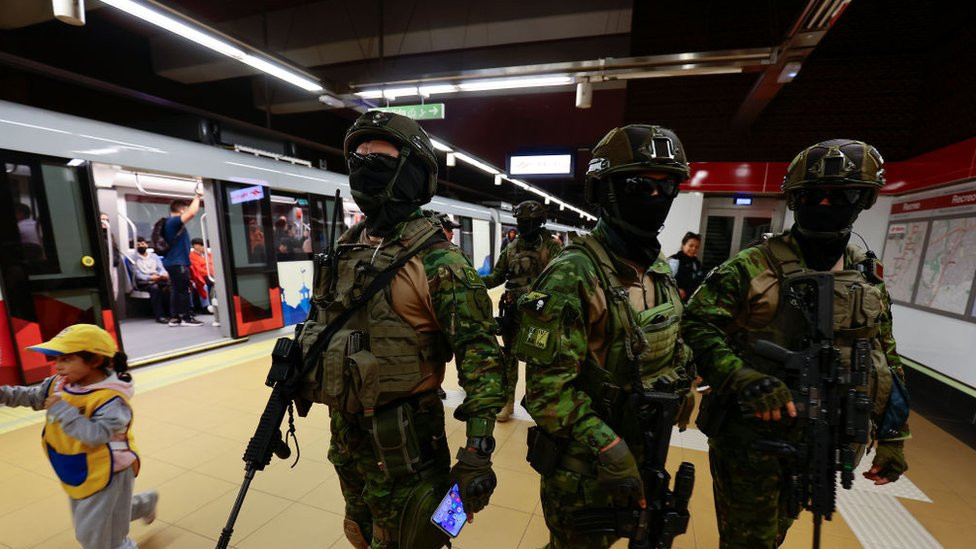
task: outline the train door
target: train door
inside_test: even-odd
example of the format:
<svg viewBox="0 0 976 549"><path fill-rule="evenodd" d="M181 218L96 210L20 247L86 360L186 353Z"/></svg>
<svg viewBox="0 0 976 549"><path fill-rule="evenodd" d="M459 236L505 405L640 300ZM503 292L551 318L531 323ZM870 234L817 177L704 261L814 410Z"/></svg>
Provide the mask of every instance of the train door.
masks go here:
<svg viewBox="0 0 976 549"><path fill-rule="evenodd" d="M10 340L0 352L15 354L17 364L5 357L0 360L0 383L32 383L42 380L53 372L52 363L42 355L24 349L53 337L64 328L77 322L101 325L118 339L118 329L111 305L108 253L109 232L101 230L87 165L76 161L0 150L0 187L0 271L3 283L3 317Z"/></svg>
<svg viewBox="0 0 976 549"><path fill-rule="evenodd" d="M314 271L313 254L324 252L329 236L335 201L334 197L274 191L270 196L270 204L273 227L272 237L280 292L283 322L286 327L305 321L310 310ZM337 225L335 237L339 236L342 227Z"/></svg>
<svg viewBox="0 0 976 549"><path fill-rule="evenodd" d="M777 232L781 230L785 202L777 199L759 198L753 199L750 204L737 205L732 197L706 198L703 205L704 213L702 217L701 233L703 237L702 248L702 264L706 272L761 238L764 233Z"/></svg>
<svg viewBox="0 0 976 549"><path fill-rule="evenodd" d="M230 296L230 315L232 332L235 337L281 328L284 324L273 234L274 226L272 215L270 188L260 185L250 185L219 181L218 188L221 223L221 247L225 252L224 257Z"/></svg>

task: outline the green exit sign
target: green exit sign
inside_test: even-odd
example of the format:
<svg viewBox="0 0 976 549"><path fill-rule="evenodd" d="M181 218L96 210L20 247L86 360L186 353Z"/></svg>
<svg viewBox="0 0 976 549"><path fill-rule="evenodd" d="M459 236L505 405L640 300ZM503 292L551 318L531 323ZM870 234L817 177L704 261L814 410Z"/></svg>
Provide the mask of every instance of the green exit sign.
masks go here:
<svg viewBox="0 0 976 549"><path fill-rule="evenodd" d="M428 104L406 105L396 106L378 107L373 110L395 113L415 120L422 120L445 119L445 104L441 103L430 103Z"/></svg>

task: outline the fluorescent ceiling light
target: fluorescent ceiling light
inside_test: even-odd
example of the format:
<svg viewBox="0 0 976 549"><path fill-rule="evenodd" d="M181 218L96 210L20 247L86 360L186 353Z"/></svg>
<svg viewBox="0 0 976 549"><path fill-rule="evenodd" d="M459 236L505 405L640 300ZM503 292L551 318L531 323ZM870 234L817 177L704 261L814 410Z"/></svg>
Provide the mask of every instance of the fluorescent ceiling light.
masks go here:
<svg viewBox="0 0 976 549"><path fill-rule="evenodd" d="M240 61L255 68L308 91L313 92L323 91L323 87L315 82L267 61L259 57L250 54L246 54Z"/></svg>
<svg viewBox="0 0 976 549"><path fill-rule="evenodd" d="M383 90L366 90L368 91L357 92L354 94L364 99L378 99L383 97Z"/></svg>
<svg viewBox="0 0 976 549"><path fill-rule="evenodd" d="M435 85L419 86L419 91L420 95L427 96L435 94L454 93L460 91L457 85L453 84L439 84Z"/></svg>
<svg viewBox="0 0 976 549"><path fill-rule="evenodd" d="M500 173L497 169L472 157L460 152L455 152L454 154L457 159L476 167L492 175Z"/></svg>
<svg viewBox="0 0 976 549"><path fill-rule="evenodd" d="M394 100L398 97L418 95L417 87L402 87L400 88L389 88L382 90L382 97L392 100Z"/></svg>
<svg viewBox="0 0 976 549"><path fill-rule="evenodd" d="M432 138L430 140L433 147L438 150L444 152L451 152L454 150L442 142Z"/></svg>
<svg viewBox="0 0 976 549"><path fill-rule="evenodd" d="M212 50L235 59L252 67L309 91L323 91L322 87L317 83L296 73L251 54L228 42L197 29L174 17L165 14L130 0L101 0L102 2Z"/></svg>
<svg viewBox="0 0 976 549"><path fill-rule="evenodd" d="M573 84L573 79L568 76L545 76L543 77L491 79L467 81L462 82L458 85L462 91L480 91L551 86Z"/></svg>
<svg viewBox="0 0 976 549"><path fill-rule="evenodd" d="M503 175L500 173L496 173L494 176L494 185L498 186L502 185Z"/></svg>

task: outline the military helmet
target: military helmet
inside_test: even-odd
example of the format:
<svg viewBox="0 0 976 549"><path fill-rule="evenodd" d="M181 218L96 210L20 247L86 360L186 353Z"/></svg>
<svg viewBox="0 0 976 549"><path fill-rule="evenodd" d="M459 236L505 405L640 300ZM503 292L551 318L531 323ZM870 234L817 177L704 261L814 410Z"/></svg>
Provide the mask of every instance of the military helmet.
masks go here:
<svg viewBox="0 0 976 549"><path fill-rule="evenodd" d="M871 207L877 199L878 193L885 183L883 159L876 148L862 141L846 139L833 139L818 143L805 149L797 155L789 165L781 189L787 196L788 205L792 210L795 206L796 191L822 186L841 186L867 189L872 192L864 193L861 208L866 209Z"/></svg>
<svg viewBox="0 0 976 549"><path fill-rule="evenodd" d="M425 130L414 120L398 114L380 111L368 111L359 117L347 131L344 141L344 157L348 158L349 154L355 151L360 143L370 140L381 140L391 142L400 149L400 157L404 159L415 155L427 170L427 188L423 202L427 201L436 193L437 171L437 159L429 137Z"/></svg>
<svg viewBox="0 0 976 549"><path fill-rule="evenodd" d="M546 207L537 201L531 200L527 200L518 204L513 210L513 214L516 219L546 219Z"/></svg>
<svg viewBox="0 0 976 549"><path fill-rule="evenodd" d="M682 182L690 178L690 169L685 151L678 137L672 130L660 126L643 124L633 124L612 129L593 149L593 157L589 164L586 176L585 197L588 202L593 203L597 202L594 181L606 178L612 174L617 173L652 170L673 174Z"/></svg>

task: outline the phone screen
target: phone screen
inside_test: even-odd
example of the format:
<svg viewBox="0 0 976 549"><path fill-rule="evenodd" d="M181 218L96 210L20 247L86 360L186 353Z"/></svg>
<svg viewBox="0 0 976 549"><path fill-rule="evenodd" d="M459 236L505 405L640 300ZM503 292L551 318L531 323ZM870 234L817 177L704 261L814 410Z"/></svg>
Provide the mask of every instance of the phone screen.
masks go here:
<svg viewBox="0 0 976 549"><path fill-rule="evenodd" d="M431 522L451 537L456 537L465 523L467 518L460 496L458 484L454 484L442 500L437 508L431 518Z"/></svg>

